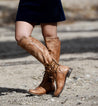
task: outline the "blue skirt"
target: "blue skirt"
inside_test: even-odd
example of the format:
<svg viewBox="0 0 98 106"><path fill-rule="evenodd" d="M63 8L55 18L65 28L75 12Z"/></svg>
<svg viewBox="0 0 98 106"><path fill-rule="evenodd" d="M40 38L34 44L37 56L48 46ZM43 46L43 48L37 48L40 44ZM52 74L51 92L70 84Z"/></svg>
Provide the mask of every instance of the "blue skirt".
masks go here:
<svg viewBox="0 0 98 106"><path fill-rule="evenodd" d="M45 23L55 22L64 21L66 19L65 16L62 5L61 0L20 0L18 9L16 17L16 21L25 21L31 23L38 23L36 24Z"/></svg>

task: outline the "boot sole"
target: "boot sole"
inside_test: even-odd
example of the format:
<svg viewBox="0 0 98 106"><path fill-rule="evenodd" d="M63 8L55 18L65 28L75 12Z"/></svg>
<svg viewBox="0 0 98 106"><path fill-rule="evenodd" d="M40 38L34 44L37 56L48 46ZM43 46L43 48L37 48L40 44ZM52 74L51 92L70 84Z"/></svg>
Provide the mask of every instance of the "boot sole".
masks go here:
<svg viewBox="0 0 98 106"><path fill-rule="evenodd" d="M71 68L70 68L66 76L67 77L69 78L71 73L73 69Z"/></svg>

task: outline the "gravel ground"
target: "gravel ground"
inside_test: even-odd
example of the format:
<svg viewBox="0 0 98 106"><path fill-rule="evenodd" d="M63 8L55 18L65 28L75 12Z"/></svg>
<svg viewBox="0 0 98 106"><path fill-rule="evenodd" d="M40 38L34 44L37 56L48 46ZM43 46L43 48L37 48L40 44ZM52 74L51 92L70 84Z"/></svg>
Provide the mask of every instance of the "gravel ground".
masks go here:
<svg viewBox="0 0 98 106"><path fill-rule="evenodd" d="M44 67L33 57L19 47L17 45L14 38L14 25L0 27L0 106L38 106L69 106L98 106L98 21L94 22L76 22L72 24L58 26L58 36L60 37L61 41L61 50L60 63L64 65L67 65L73 68L73 71L71 75L67 80L66 85L62 93L59 98L55 97L52 97L52 94L43 95L41 96L33 96L29 95L27 91L28 91L29 88L34 88L38 86L42 79L44 71ZM34 32L33 30L32 36L38 39L43 42L43 36L42 38L40 27L35 27Z"/></svg>

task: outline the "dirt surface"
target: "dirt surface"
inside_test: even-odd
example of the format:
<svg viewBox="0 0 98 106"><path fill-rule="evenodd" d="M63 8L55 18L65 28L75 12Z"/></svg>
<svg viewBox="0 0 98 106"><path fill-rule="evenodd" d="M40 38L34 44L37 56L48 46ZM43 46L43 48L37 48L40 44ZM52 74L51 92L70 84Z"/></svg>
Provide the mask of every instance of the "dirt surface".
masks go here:
<svg viewBox="0 0 98 106"><path fill-rule="evenodd" d="M59 98L54 97L50 94L45 95L41 96L33 96L29 95L27 91L30 89L28 88L34 88L38 86L42 79L44 73L44 68L41 63L40 63L33 57L19 47L17 45L14 38L14 25L0 27L0 106L38 106L69 106L98 106L98 23L97 21L95 22L76 22L72 24L58 26L58 36L60 37L61 43L61 50L60 63L64 65L67 65L73 68L73 71L71 75L67 80L65 87L62 93ZM35 27L34 31L32 34L32 36L38 39L43 42L43 36L42 38L40 27Z"/></svg>

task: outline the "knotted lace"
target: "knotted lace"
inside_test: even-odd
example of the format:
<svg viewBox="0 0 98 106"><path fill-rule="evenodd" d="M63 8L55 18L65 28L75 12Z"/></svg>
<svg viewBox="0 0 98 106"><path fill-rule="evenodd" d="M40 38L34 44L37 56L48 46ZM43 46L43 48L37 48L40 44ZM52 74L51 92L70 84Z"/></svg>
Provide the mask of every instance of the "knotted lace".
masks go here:
<svg viewBox="0 0 98 106"><path fill-rule="evenodd" d="M57 73L57 70L59 66L59 64L53 59L51 63L49 64L45 64L45 67L47 72L50 77L53 76L54 73Z"/></svg>

